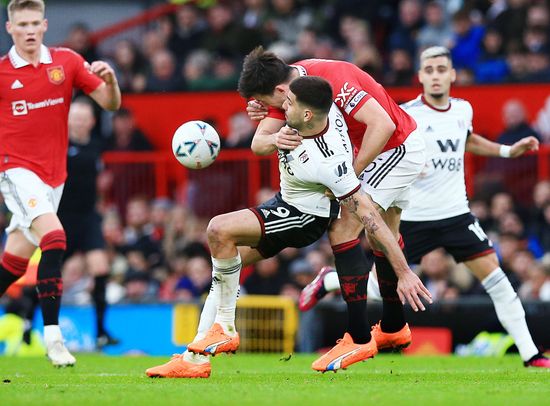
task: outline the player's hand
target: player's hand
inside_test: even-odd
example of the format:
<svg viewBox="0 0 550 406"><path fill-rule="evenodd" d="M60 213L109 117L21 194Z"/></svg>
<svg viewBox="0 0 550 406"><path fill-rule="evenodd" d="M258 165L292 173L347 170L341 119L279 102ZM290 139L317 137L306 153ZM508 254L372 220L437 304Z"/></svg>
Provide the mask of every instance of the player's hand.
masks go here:
<svg viewBox="0 0 550 406"><path fill-rule="evenodd" d="M510 157L513 158L519 157L528 151L537 151L539 148L539 143L538 139L533 136L529 136L521 139L512 145L510 152Z"/></svg>
<svg viewBox="0 0 550 406"><path fill-rule="evenodd" d="M398 278L397 292L402 303L408 302L416 313L419 309L423 311L426 310L420 298L421 295L428 303L432 304L432 298L430 293L426 287L423 284L417 275L410 270Z"/></svg>
<svg viewBox="0 0 550 406"><path fill-rule="evenodd" d="M300 136L296 130L287 126L283 126L275 135L275 144L278 149L285 150L293 150L301 144L302 140L302 136Z"/></svg>
<svg viewBox="0 0 550 406"><path fill-rule="evenodd" d="M248 115L251 120L256 121L261 121L267 116L268 110L267 108L262 102L255 100L248 101L246 110Z"/></svg>
<svg viewBox="0 0 550 406"><path fill-rule="evenodd" d="M107 63L103 61L94 61L89 67L89 71L99 77L107 84L111 85L117 83L115 73L112 67Z"/></svg>

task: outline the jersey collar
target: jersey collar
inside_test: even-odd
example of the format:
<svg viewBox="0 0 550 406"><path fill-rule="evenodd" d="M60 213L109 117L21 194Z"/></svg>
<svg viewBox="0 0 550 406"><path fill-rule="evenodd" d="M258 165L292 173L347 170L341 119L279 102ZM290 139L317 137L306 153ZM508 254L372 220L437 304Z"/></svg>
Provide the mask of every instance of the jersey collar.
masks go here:
<svg viewBox="0 0 550 406"><path fill-rule="evenodd" d="M296 68L298 72L300 77L305 76L307 76L307 72L305 68L303 66L299 65L290 65L291 67Z"/></svg>
<svg viewBox="0 0 550 406"><path fill-rule="evenodd" d="M30 63L21 57L17 52L13 44L9 52L9 58L11 63L15 69L18 69L30 65ZM52 64L52 59L51 54L48 48L42 43L40 50L40 58L39 62L43 64Z"/></svg>
<svg viewBox="0 0 550 406"><path fill-rule="evenodd" d="M423 95L421 95L421 101L428 107L436 111L441 112L445 112L451 109L451 102L449 99L448 105L445 107L437 107L429 103Z"/></svg>

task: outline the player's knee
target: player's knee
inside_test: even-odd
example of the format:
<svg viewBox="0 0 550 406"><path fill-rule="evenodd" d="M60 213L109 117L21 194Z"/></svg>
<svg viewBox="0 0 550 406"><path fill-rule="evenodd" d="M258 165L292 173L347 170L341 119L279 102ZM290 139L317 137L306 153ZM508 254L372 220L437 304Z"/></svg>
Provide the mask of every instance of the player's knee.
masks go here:
<svg viewBox="0 0 550 406"><path fill-rule="evenodd" d="M217 216L212 218L209 223L207 227L207 235L208 241L223 241L229 239L231 234L230 234L228 225L230 224L225 220L223 216Z"/></svg>

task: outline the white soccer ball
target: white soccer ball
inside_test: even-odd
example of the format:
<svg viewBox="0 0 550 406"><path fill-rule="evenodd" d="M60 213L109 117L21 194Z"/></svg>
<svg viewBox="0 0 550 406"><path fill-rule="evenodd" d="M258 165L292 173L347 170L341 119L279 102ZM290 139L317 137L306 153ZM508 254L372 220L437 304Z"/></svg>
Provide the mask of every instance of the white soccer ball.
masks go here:
<svg viewBox="0 0 550 406"><path fill-rule="evenodd" d="M187 122L183 124L175 131L172 141L172 150L175 157L181 164L190 169L200 169L205 168L211 165L219 154L220 148L220 139L218 133L212 126L205 122L196 120Z"/></svg>

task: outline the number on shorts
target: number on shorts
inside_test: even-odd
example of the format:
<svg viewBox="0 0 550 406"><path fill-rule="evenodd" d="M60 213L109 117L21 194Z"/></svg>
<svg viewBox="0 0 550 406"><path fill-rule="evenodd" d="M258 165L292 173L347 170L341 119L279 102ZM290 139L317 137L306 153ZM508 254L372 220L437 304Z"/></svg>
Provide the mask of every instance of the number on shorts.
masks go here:
<svg viewBox="0 0 550 406"><path fill-rule="evenodd" d="M271 209L271 213L281 218L285 218L289 216L290 212L290 210L284 207L279 207L275 210Z"/></svg>

